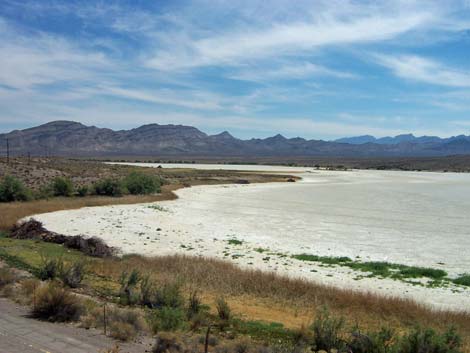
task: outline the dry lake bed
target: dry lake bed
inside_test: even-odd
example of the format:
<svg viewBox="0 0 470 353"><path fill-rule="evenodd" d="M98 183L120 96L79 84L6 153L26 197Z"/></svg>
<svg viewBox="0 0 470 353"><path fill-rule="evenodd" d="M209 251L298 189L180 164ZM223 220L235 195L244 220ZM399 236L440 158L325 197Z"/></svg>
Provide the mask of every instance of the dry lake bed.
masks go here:
<svg viewBox="0 0 470 353"><path fill-rule="evenodd" d="M138 253L146 255L182 254L223 258L248 268L257 268L303 278L344 288L410 298L440 308L459 310L470 310L470 287L456 286L448 280L439 285L426 278L404 279L380 278L342 264L331 265L321 261L302 261L291 256L301 254L350 258L354 262L384 261L399 264L446 270L450 279L470 271L470 174L382 171L325 171L306 168L214 165L171 165L162 167L182 167L294 173L302 178L300 182L245 185L200 186L178 190L178 200L148 204L109 206L57 212L33 216L51 230L70 235L83 234L100 237L110 245L119 247L123 253Z"/></svg>

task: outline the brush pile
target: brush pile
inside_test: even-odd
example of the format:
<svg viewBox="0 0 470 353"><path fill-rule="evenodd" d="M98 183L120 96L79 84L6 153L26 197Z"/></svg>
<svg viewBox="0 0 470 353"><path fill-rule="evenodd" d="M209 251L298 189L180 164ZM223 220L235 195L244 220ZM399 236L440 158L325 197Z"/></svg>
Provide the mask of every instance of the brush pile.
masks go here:
<svg viewBox="0 0 470 353"><path fill-rule="evenodd" d="M80 235L74 236L67 236L50 231L44 228L42 223L33 219L32 219L16 224L12 229L9 237L16 239L34 239L63 245L68 248L78 250L90 256L101 257L110 257L116 254L116 249L105 244L104 241L96 237L88 237Z"/></svg>

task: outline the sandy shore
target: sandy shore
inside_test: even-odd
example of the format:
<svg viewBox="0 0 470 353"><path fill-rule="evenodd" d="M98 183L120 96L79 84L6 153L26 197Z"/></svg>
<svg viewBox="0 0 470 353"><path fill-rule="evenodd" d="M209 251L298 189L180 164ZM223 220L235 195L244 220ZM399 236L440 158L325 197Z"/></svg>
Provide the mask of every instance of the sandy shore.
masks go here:
<svg viewBox="0 0 470 353"><path fill-rule="evenodd" d="M34 216L50 230L70 235L83 234L100 237L110 245L118 247L125 253L137 253L151 256L177 253L227 259L247 268L257 268L303 278L339 287L363 291L371 291L386 295L407 297L440 308L459 310L470 307L470 289L454 286L434 288L389 279L365 278L365 273L338 266L327 267L315 262L306 262L293 259L289 255L303 253L320 255L345 256L364 261L374 260L445 269L451 277L470 270L470 258L465 254L470 245L468 213L470 206L462 192L470 183L469 176L456 174L381 172L356 171L350 172L317 172L302 170L303 181L298 183L280 183L251 185L203 186L177 190L179 199L151 204L109 206L57 212Z"/></svg>

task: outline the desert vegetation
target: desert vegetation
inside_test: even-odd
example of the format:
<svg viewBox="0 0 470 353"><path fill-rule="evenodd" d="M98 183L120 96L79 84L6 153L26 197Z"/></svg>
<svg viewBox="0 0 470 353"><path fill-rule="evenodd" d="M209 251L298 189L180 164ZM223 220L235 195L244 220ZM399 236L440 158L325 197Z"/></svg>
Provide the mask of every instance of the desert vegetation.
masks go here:
<svg viewBox="0 0 470 353"><path fill-rule="evenodd" d="M232 352L247 351L288 352L310 350L317 351L335 349L339 352L465 352L469 346L470 319L468 313L434 311L408 300L381 297L333 288L264 272L243 270L229 263L217 260L179 256L149 258L133 255L121 257L90 257L79 251L68 249L62 245L35 240L4 237L0 239L0 258L12 266L26 269L38 277L48 279L35 286L50 294L39 297L45 301L40 317L46 320L77 320L85 327L93 327L103 330L106 325L107 335L126 341L142 334L157 334L156 351L168 345L176 345L179 353L196 346L202 352L207 342L210 351ZM73 306L49 314L50 303ZM71 284L68 276L75 271L81 272L79 276L75 274L71 278L81 278ZM12 282L11 276L4 275L7 288ZM40 277L46 270L53 275ZM103 310L106 310L106 324L103 320Z"/></svg>
<svg viewBox="0 0 470 353"><path fill-rule="evenodd" d="M0 229L5 230L9 229L19 220L30 215L61 210L116 204L127 204L152 202L177 198L173 191L179 188L193 185L231 183L237 183L241 179L253 182L286 181L288 177L268 174L244 173L239 173L231 171L212 171L177 169L149 168L136 167L123 165L109 165L98 162L55 158L48 159L40 158L34 158L30 160L25 158L13 158L9 164L0 162L0 207L2 214L0 218Z"/></svg>

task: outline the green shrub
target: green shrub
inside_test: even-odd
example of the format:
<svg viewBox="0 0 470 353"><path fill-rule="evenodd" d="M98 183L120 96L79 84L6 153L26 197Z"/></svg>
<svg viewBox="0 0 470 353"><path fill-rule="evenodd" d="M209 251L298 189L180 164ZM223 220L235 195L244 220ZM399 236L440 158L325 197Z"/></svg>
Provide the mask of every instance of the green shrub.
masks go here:
<svg viewBox="0 0 470 353"><path fill-rule="evenodd" d="M177 308L181 308L184 304L184 299L181 293L181 285L177 282L170 283L166 283L162 286L156 290L154 302L153 303L153 307L160 308L164 307Z"/></svg>
<svg viewBox="0 0 470 353"><path fill-rule="evenodd" d="M35 295L35 304L31 312L32 317L53 322L64 322L73 321L78 319L83 309L77 297L55 283L50 283L36 290Z"/></svg>
<svg viewBox="0 0 470 353"><path fill-rule="evenodd" d="M342 350L344 348L345 344L341 337L342 331L344 327L345 323L343 318L335 318L331 317L327 309L325 308L319 311L311 328L313 332L313 338L312 347L314 351L323 350L328 352L332 349Z"/></svg>
<svg viewBox="0 0 470 353"><path fill-rule="evenodd" d="M119 295L121 304L127 305L131 305L137 303L139 299L135 289L137 285L141 280L140 272L134 269L129 273L126 271L121 274L120 281L121 286Z"/></svg>
<svg viewBox="0 0 470 353"><path fill-rule="evenodd" d="M151 281L150 277L147 275L142 278L140 282L140 304L151 308L152 307L156 292L156 288L155 284Z"/></svg>
<svg viewBox="0 0 470 353"><path fill-rule="evenodd" d="M61 259L52 259L43 257L42 260L40 267L39 267L37 272L38 276L39 279L44 280L51 280L56 278L57 277L62 273L63 269L63 263Z"/></svg>
<svg viewBox="0 0 470 353"><path fill-rule="evenodd" d="M184 327L186 320L185 313L181 308L169 307L163 307L155 311L154 316L152 319L152 328L154 332L167 331L175 331Z"/></svg>
<svg viewBox="0 0 470 353"><path fill-rule="evenodd" d="M223 297L219 297L216 301L216 306L218 321L218 325L221 331L225 330L225 328L229 326L232 320L232 313L230 308L228 304Z"/></svg>
<svg viewBox="0 0 470 353"><path fill-rule="evenodd" d="M117 196L121 196L127 192L123 184L120 180L112 179L108 178L101 181L97 182L93 185L95 195L99 195L106 196L111 196L115 197Z"/></svg>
<svg viewBox="0 0 470 353"><path fill-rule="evenodd" d="M456 332L454 328L451 328L442 335L437 334L434 330L417 328L410 333L402 338L399 349L399 353L414 353L418 352L427 353L456 353L460 352L461 340L460 336Z"/></svg>
<svg viewBox="0 0 470 353"><path fill-rule="evenodd" d="M22 182L16 178L12 176L5 176L0 183L0 202L26 201L31 200L32 198L32 194L30 190L26 188Z"/></svg>
<svg viewBox="0 0 470 353"><path fill-rule="evenodd" d="M161 182L159 178L155 176L146 174L141 172L131 172L124 180L124 184L130 194L136 195L143 194L148 194L159 193L161 190Z"/></svg>
<svg viewBox="0 0 470 353"><path fill-rule="evenodd" d="M217 313L219 319L225 321L229 321L232 317L231 309L230 308L228 304L223 297L219 297L216 301L216 305Z"/></svg>
<svg viewBox="0 0 470 353"><path fill-rule="evenodd" d="M351 339L348 345L348 351L356 353L385 353L392 352L395 335L393 330L387 328L383 328L377 333L362 334L358 328L352 332Z"/></svg>
<svg viewBox="0 0 470 353"><path fill-rule="evenodd" d="M77 193L79 197L84 197L88 194L89 190L88 186L84 185L85 186L81 186L77 188Z"/></svg>
<svg viewBox="0 0 470 353"><path fill-rule="evenodd" d="M81 283L84 277L85 273L85 262L79 261L67 266L63 266L61 270L60 277L63 283L71 288L77 288Z"/></svg>
<svg viewBox="0 0 470 353"><path fill-rule="evenodd" d="M63 177L58 177L53 180L52 185L52 189L55 197L56 196L63 196L68 197L72 196L73 192L73 185L71 180L67 178Z"/></svg>
<svg viewBox="0 0 470 353"><path fill-rule="evenodd" d="M197 294L197 291L193 291L190 295L189 297L187 311L187 318L190 320L197 315L202 311L203 307L201 300Z"/></svg>

